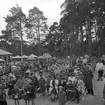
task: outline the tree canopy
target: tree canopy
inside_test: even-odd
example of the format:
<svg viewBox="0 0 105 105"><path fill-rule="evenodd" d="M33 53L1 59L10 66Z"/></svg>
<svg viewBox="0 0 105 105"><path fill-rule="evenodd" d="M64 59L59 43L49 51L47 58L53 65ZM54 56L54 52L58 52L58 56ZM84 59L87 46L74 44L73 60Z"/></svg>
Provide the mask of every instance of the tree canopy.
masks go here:
<svg viewBox="0 0 105 105"><path fill-rule="evenodd" d="M63 4L61 6L61 15L60 22L55 22L50 26L48 27L47 23L47 19L44 15L44 14L39 8L35 7L34 7L28 11L28 16L27 16L23 13L22 8L18 5L15 6L9 9L10 13L4 18L6 23L7 23L6 28L6 30L2 30L2 34L0 37L1 48L7 49L9 48L15 55L19 51L21 45L20 44L21 40L23 40L23 47L23 51L24 53L28 52L27 49L31 49L30 52L35 51L37 54L43 50L43 51L47 51L54 55L54 56L58 56L62 57L63 56L67 56L71 54L82 55L87 54L91 56L96 55L94 56L99 56L103 54L105 54L105 47L104 49L105 43L105 4L104 0L65 0ZM23 39L25 35L27 39L25 42ZM33 49L34 46L34 50Z"/></svg>

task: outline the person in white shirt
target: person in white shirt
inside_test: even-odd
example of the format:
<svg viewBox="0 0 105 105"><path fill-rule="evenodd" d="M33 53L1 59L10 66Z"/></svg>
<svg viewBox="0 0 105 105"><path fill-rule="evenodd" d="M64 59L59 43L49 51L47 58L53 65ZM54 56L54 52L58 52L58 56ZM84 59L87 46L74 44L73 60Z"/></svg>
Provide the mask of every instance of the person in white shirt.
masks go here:
<svg viewBox="0 0 105 105"><path fill-rule="evenodd" d="M98 77L98 71L103 69L103 65L104 66L102 62L99 60L96 65L95 74L96 72L97 79Z"/></svg>
<svg viewBox="0 0 105 105"><path fill-rule="evenodd" d="M68 77L68 82L71 81L74 85L77 81L77 80L75 76L73 75L72 75Z"/></svg>
<svg viewBox="0 0 105 105"><path fill-rule="evenodd" d="M98 61L96 65L96 71L98 71L103 68L103 63L100 61Z"/></svg>

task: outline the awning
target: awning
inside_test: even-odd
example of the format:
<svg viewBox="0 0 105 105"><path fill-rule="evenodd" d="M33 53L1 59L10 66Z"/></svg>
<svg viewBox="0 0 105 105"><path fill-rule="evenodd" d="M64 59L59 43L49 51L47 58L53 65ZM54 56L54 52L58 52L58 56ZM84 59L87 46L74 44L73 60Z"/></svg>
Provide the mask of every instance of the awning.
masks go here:
<svg viewBox="0 0 105 105"><path fill-rule="evenodd" d="M35 60L37 58L33 57L28 57L27 60Z"/></svg>
<svg viewBox="0 0 105 105"><path fill-rule="evenodd" d="M7 55L11 55L13 54L4 50L0 49L0 56Z"/></svg>

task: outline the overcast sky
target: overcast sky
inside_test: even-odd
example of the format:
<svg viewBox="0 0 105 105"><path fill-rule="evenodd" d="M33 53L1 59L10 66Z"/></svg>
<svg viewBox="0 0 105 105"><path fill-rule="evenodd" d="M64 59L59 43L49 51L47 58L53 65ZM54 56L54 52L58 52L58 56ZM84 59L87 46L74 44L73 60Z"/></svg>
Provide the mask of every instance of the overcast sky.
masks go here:
<svg viewBox="0 0 105 105"><path fill-rule="evenodd" d="M16 5L16 3L20 6L22 7L24 13L27 14L29 9L31 9L35 6L39 8L40 10L44 12L45 17L48 18L48 25L50 25L55 21L59 21L60 17L60 13L61 11L60 7L64 0L0 0L0 31L3 29L5 29L5 23L3 17L5 17L8 13L9 15L9 10L11 7Z"/></svg>

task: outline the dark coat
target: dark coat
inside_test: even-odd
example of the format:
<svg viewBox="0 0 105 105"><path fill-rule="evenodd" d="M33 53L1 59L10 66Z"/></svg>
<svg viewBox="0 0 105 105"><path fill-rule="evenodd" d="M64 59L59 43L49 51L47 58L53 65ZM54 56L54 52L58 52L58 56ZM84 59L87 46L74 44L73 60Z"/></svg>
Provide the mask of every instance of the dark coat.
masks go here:
<svg viewBox="0 0 105 105"><path fill-rule="evenodd" d="M59 82L61 83L59 85L63 87L65 91L66 87L66 80L64 80Z"/></svg>
<svg viewBox="0 0 105 105"><path fill-rule="evenodd" d="M0 101L0 105L7 105L7 101L5 99L4 101Z"/></svg>
<svg viewBox="0 0 105 105"><path fill-rule="evenodd" d="M45 92L46 86L45 85L46 83L44 78L42 76L39 81L39 88L40 88L39 92L41 93Z"/></svg>
<svg viewBox="0 0 105 105"><path fill-rule="evenodd" d="M60 91L62 92L59 92L59 105L65 105L65 101L66 93L64 91Z"/></svg>
<svg viewBox="0 0 105 105"><path fill-rule="evenodd" d="M30 87L26 87L24 90L24 94L25 92L24 96L24 100L28 100L35 99L36 95L35 97L35 87L33 86L28 86Z"/></svg>
<svg viewBox="0 0 105 105"><path fill-rule="evenodd" d="M85 83L87 89L93 89L93 82L92 84L93 75L92 71L87 71L84 77Z"/></svg>
<svg viewBox="0 0 105 105"><path fill-rule="evenodd" d="M0 89L0 105L7 105L6 96L5 92L3 91L5 90Z"/></svg>
<svg viewBox="0 0 105 105"><path fill-rule="evenodd" d="M103 72L104 72L102 69L98 71L99 77L102 77L103 76Z"/></svg>
<svg viewBox="0 0 105 105"><path fill-rule="evenodd" d="M15 100L19 99L19 90L17 89L12 89L11 94L12 94L12 98Z"/></svg>
<svg viewBox="0 0 105 105"><path fill-rule="evenodd" d="M105 86L104 84L103 93L103 99L105 99Z"/></svg>

